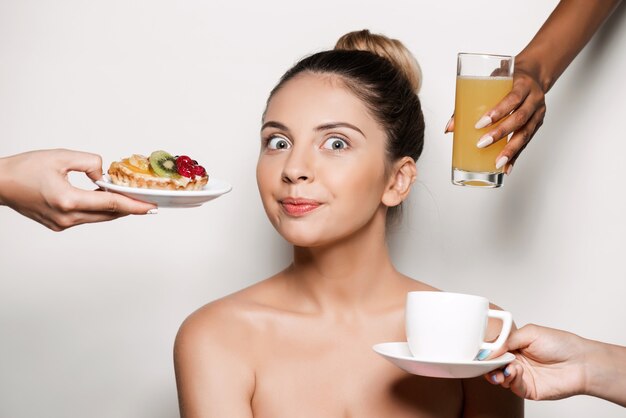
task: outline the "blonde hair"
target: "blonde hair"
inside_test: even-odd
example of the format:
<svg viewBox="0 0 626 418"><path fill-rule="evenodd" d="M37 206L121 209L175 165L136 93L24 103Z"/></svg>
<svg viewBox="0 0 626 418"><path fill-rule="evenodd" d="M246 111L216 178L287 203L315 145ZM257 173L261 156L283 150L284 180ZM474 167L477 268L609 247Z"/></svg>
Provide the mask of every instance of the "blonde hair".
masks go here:
<svg viewBox="0 0 626 418"><path fill-rule="evenodd" d="M390 38L380 34L372 34L368 29L348 33L339 38L335 46L334 50L353 50L371 52L391 62L398 71L407 78L416 94L419 93L422 81L422 71L416 59L400 40Z"/></svg>

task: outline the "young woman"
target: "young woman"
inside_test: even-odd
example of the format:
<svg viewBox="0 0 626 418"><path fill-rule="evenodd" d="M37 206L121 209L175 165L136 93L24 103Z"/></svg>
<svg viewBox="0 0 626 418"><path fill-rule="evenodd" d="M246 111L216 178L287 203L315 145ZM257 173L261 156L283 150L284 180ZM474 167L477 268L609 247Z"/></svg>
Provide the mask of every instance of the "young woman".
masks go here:
<svg viewBox="0 0 626 418"><path fill-rule="evenodd" d="M424 124L418 95L421 74L415 60L399 41L362 31L342 36L335 49L305 58L286 73L270 95L261 130L262 144L257 170L258 187L268 217L279 233L294 246L294 260L285 270L246 289L207 305L191 315L181 327L175 345L175 363L181 415L185 418L207 417L252 418L357 417L521 417L523 402L507 391L489 384L482 377L466 380L424 378L407 374L373 352L371 347L379 342L404 340L404 305L407 291L434 289L398 272L391 263L385 239L387 219L393 217L417 176L415 163L423 147ZM495 338L499 329L489 326L489 332Z"/></svg>

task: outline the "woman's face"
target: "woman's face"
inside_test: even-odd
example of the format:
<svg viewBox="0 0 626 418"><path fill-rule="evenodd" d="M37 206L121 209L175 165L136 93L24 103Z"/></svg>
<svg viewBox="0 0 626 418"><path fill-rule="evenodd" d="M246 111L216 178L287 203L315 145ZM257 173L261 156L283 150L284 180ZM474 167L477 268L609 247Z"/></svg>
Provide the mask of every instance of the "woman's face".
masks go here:
<svg viewBox="0 0 626 418"><path fill-rule="evenodd" d="M372 117L363 103L334 76L302 73L289 81L277 91L268 104L261 132L262 142L257 169L257 181L264 207L272 224L285 239L296 246L311 247L327 244L353 234L369 222L377 212L385 213L381 200L387 181L385 173L385 155L386 135L383 129Z"/></svg>

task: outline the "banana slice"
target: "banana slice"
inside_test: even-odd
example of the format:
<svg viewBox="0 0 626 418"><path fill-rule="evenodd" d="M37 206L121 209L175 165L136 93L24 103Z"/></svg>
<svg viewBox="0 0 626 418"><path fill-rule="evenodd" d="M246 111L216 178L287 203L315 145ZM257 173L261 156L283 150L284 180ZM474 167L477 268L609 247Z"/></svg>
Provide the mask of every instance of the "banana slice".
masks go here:
<svg viewBox="0 0 626 418"><path fill-rule="evenodd" d="M130 156L128 160L131 165L143 171L148 171L149 167L149 162L148 158L142 155L136 154L134 154Z"/></svg>

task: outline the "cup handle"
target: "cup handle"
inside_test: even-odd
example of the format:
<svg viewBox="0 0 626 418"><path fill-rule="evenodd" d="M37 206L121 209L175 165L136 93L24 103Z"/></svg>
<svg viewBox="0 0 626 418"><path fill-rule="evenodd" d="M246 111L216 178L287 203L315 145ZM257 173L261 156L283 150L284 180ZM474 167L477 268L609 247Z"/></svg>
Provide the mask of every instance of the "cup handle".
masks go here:
<svg viewBox="0 0 626 418"><path fill-rule="evenodd" d="M502 322L502 328L498 337L495 341L491 343L487 342L482 342L481 349L487 350L496 351L501 348L504 343L508 337L512 326L512 313L505 311L488 309L488 317L500 319Z"/></svg>

